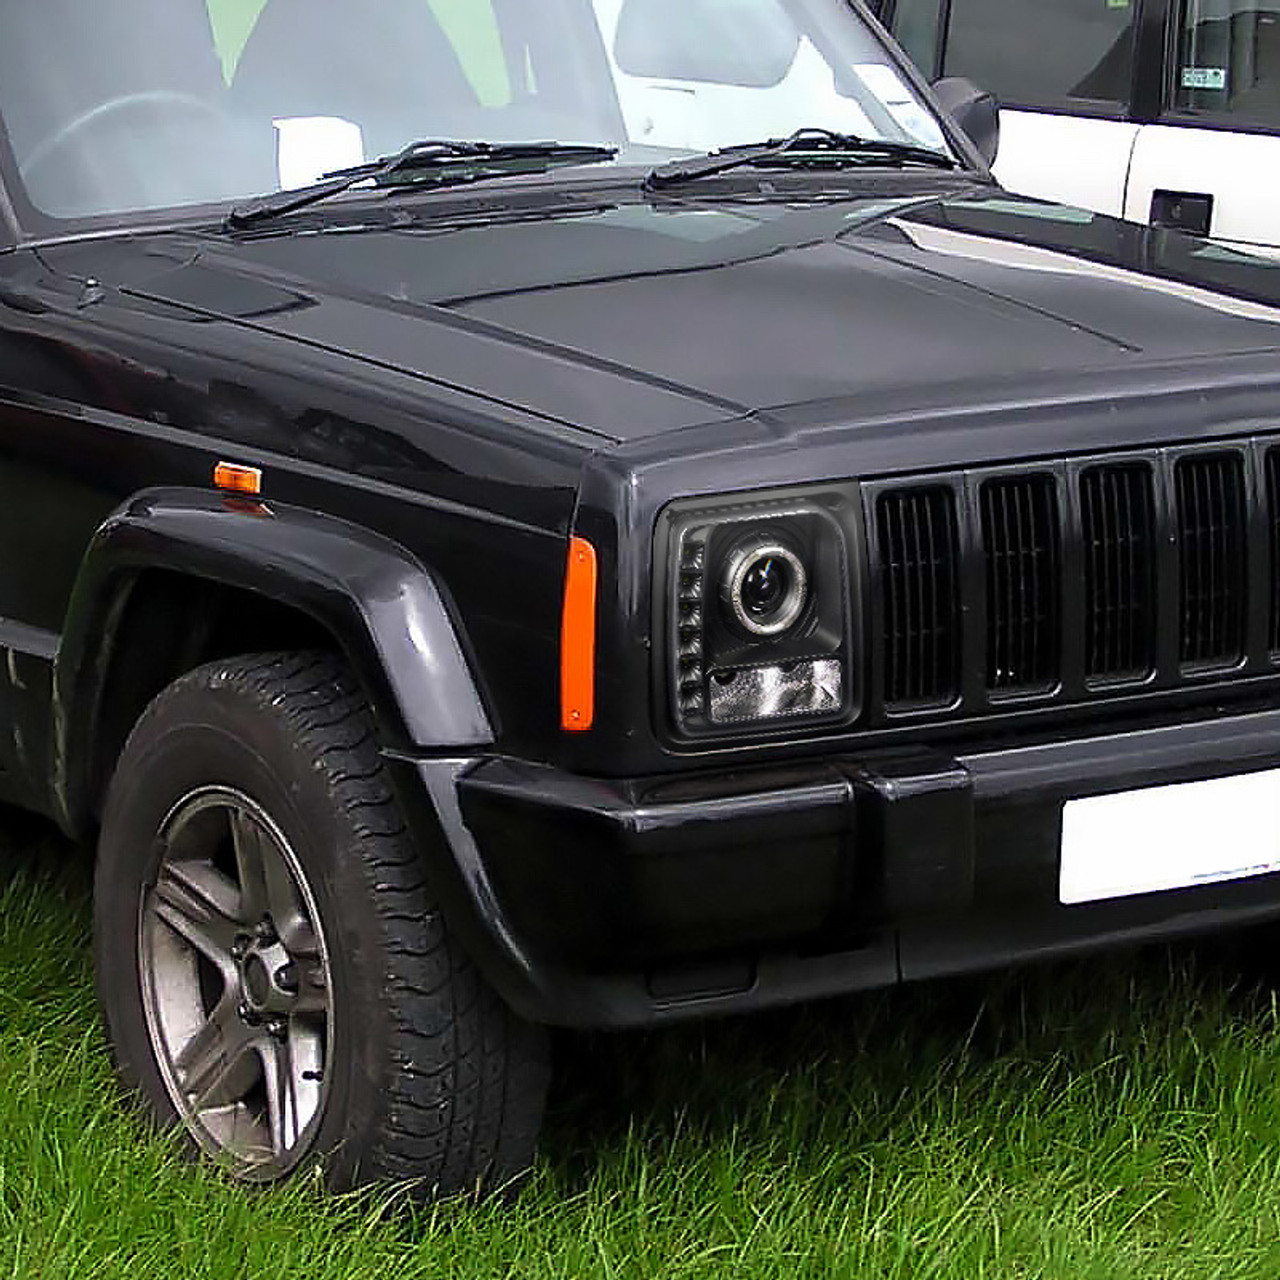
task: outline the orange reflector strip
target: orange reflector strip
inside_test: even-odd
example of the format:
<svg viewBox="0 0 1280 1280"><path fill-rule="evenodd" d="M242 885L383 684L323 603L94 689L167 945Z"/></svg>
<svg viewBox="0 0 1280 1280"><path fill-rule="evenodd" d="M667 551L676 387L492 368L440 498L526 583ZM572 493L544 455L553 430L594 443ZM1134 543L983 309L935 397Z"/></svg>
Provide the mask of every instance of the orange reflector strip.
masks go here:
<svg viewBox="0 0 1280 1280"><path fill-rule="evenodd" d="M258 468L221 461L214 466L213 479L216 488L241 494L260 495L262 488L262 471Z"/></svg>
<svg viewBox="0 0 1280 1280"><path fill-rule="evenodd" d="M561 645L561 725L565 731L583 731L591 729L594 716L597 559L594 547L585 539L574 536L570 538L565 585Z"/></svg>

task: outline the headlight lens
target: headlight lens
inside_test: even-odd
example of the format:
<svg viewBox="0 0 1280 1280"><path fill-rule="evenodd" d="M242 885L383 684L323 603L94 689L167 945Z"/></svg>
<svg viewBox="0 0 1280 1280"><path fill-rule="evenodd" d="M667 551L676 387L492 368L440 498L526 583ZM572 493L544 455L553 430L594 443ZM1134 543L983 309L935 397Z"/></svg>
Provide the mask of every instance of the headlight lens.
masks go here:
<svg viewBox="0 0 1280 1280"><path fill-rule="evenodd" d="M855 529L846 493L761 500L718 499L672 505L659 521L656 571L664 637L663 684L680 735L702 737L839 721L854 715L853 618L848 548Z"/></svg>
<svg viewBox="0 0 1280 1280"><path fill-rule="evenodd" d="M749 634L757 636L776 636L785 632L798 621L807 602L809 573L799 556L776 538L766 534L751 534L734 547L726 559L720 594L733 619Z"/></svg>

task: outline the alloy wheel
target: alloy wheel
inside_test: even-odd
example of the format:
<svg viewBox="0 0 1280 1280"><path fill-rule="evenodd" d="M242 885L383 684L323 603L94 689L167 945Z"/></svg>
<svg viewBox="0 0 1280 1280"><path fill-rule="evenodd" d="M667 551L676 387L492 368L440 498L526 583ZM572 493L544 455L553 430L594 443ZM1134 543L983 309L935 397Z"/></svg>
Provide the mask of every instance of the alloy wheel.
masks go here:
<svg viewBox="0 0 1280 1280"><path fill-rule="evenodd" d="M206 787L186 795L170 811L161 827L155 879L143 895L139 916L139 974L148 1033L161 1075L179 1117L203 1149L228 1162L238 1177L266 1181L283 1176L307 1156L323 1115L328 1092L325 1070L334 1031L328 950L311 889L289 841L264 809L243 792L223 787Z"/></svg>

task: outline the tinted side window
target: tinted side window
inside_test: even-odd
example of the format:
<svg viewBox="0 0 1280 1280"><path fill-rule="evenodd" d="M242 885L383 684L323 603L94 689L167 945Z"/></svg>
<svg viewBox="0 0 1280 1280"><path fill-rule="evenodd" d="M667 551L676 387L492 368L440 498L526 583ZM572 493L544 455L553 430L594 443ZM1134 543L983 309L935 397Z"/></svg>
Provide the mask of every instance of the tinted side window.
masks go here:
<svg viewBox="0 0 1280 1280"><path fill-rule="evenodd" d="M1071 102L1122 105L1128 102L1132 69L1135 7L1131 0L952 0L942 74L965 76L1011 105L1050 105Z"/></svg>
<svg viewBox="0 0 1280 1280"><path fill-rule="evenodd" d="M1242 120L1274 125L1280 121L1280 9L1259 8L1256 0L1186 0L1184 5L1175 101L1180 108L1232 114Z"/></svg>

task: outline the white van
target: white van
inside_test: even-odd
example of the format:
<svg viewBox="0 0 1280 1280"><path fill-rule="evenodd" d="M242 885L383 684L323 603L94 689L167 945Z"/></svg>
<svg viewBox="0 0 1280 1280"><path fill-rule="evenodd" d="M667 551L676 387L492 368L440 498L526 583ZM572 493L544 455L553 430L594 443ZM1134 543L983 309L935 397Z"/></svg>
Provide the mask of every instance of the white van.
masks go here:
<svg viewBox="0 0 1280 1280"><path fill-rule="evenodd" d="M996 95L1001 103L1001 139L995 174L1009 189L1246 245L1280 248L1280 0L873 0L872 6L929 79L963 75Z"/></svg>

